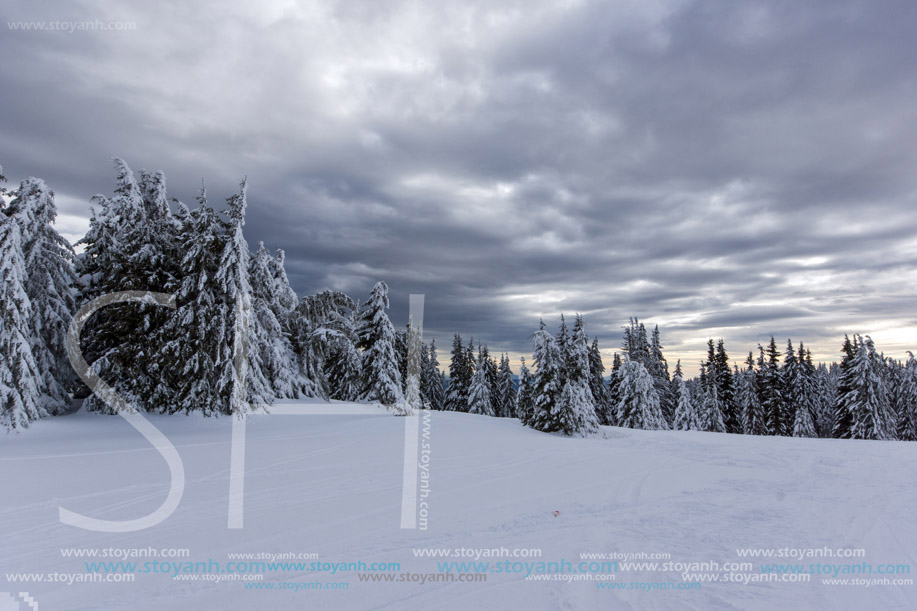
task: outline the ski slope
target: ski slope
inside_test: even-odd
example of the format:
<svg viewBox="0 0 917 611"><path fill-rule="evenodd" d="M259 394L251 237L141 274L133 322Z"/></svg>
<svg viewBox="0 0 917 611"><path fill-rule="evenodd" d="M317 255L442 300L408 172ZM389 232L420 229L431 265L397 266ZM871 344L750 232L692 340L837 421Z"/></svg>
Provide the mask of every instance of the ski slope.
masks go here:
<svg viewBox="0 0 917 611"><path fill-rule="evenodd" d="M242 581L188 581L163 573L137 573L131 583L10 581L10 574L84 574L88 559L62 556L61 548L112 549L187 548L191 555L184 561L227 563L232 553L304 553L328 563L399 562L397 573L435 574L438 562L476 559L415 557L415 548L540 549L542 558L509 558L513 561L569 561L576 566L582 553L667 553L672 563L752 561L759 577L761 560L737 557L736 548L864 548L865 558L772 559L767 562L824 562L916 565L917 443L748 437L698 432L652 432L603 427L601 438L573 439L535 432L512 420L434 411L429 419L429 512L426 530L400 528L404 466L404 418L382 417L377 406L358 406L356 415L256 415L247 420L243 529L227 529L232 419L207 419L197 416L146 416L178 448L187 481L180 504L170 517L150 529L126 533L95 533L59 523L58 507L109 521L137 518L158 508L169 488L167 463L122 417L79 413L38 422L27 433L0 437L0 593L0 610L29 608L18 593L27 591L41 610L284 609L523 609L527 610L646 609L917 609L915 585L824 585L817 574L808 582L701 582L699 589L600 589L596 581L527 581L524 573L486 572L486 583L359 581L358 571L273 570L264 573L263 583L275 584L275 589L246 589ZM613 580L618 584L682 583L682 573L621 568L620 561ZM276 589L281 584L346 584L346 589Z"/></svg>

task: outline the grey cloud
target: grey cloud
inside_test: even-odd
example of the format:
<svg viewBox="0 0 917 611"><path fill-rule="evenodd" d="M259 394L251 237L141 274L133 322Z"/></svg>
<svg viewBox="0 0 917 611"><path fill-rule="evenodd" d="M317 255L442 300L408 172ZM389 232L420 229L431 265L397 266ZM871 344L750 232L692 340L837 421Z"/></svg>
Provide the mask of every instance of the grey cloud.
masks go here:
<svg viewBox="0 0 917 611"><path fill-rule="evenodd" d="M136 21L135 32L6 32L0 39L0 85L5 93L0 158L9 177L43 176L61 197L64 214L87 216L89 196L111 190L110 156L124 156L135 168L164 169L173 195L190 202L204 177L212 198L226 197L246 173L251 184L248 241L286 250L290 278L301 295L332 286L362 297L378 278L390 283L395 322L406 321L408 292L427 294L427 330L445 347L454 330L483 339L497 349L524 353L538 317L582 312L608 352L620 343L620 328L631 314L659 322L672 359L704 351L702 336L723 336L735 356L774 335L809 341L825 357L836 355L843 331L864 332L881 320L911 327L912 294L917 287L914 204L915 182L915 8L906 2L660 2L379 3L327 3L310 10L271 1L256 9L240 3L125 5L117 3L10 2L0 9L0 20L100 19ZM888 351L902 353L917 337L904 334Z"/></svg>

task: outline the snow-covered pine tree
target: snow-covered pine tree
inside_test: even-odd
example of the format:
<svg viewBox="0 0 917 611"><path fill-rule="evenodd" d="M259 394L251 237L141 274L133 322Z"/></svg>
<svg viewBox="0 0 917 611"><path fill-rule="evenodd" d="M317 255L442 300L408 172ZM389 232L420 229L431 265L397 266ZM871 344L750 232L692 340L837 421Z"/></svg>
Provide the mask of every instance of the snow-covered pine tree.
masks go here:
<svg viewBox="0 0 917 611"><path fill-rule="evenodd" d="M855 439L873 439L886 440L895 438L895 420L888 401L882 375L883 361L875 351L873 341L868 335L857 341L857 349L851 364L851 376L852 386L848 394L848 402L852 416L851 437Z"/></svg>
<svg viewBox="0 0 917 611"><path fill-rule="evenodd" d="M726 432L739 434L743 432L740 412L737 404L734 379L728 356L725 349L724 341L721 337L717 342L713 365L716 376L718 395L723 408L723 416Z"/></svg>
<svg viewBox="0 0 917 611"><path fill-rule="evenodd" d="M620 378L619 373L622 365L622 361L619 353L615 352L613 356L612 367L607 386L608 403L605 412L604 421L611 425L619 426L617 408L620 398L619 388L620 386Z"/></svg>
<svg viewBox="0 0 917 611"><path fill-rule="evenodd" d="M795 358L795 373L788 379L789 389L789 402L792 406L790 411L793 415L793 437L818 437L815 421L817 383L815 369L805 348L804 343L800 342L798 352ZM788 351L792 345L788 341Z"/></svg>
<svg viewBox="0 0 917 611"><path fill-rule="evenodd" d="M401 403L403 399L401 390L402 386L395 347L395 332L386 311L389 307L388 290L386 283L380 281L375 284L368 300L361 308L358 327L359 348L363 350L362 373L363 381L360 399L364 401L377 402L387 406L393 406Z"/></svg>
<svg viewBox="0 0 917 611"><path fill-rule="evenodd" d="M842 349L843 357L838 368L832 431L832 438L850 438L852 434L853 422L853 407L852 402L855 396L854 390L855 382L853 370L853 361L858 349L856 344L857 336L853 337L855 342L851 342L849 337L846 333Z"/></svg>
<svg viewBox="0 0 917 611"><path fill-rule="evenodd" d="M430 358L428 346L426 344L422 344L420 354L420 377L419 390L421 402L423 409L431 409L428 394L427 380L430 367Z"/></svg>
<svg viewBox="0 0 917 611"><path fill-rule="evenodd" d="M508 356L505 354L501 354L498 373L499 411L495 414L500 417L516 418L516 391L514 387L512 370L511 370Z"/></svg>
<svg viewBox="0 0 917 611"><path fill-rule="evenodd" d="M473 369L472 365L467 358L467 354L461 337L455 333L452 347L449 380L445 406L445 410L468 412L468 398Z"/></svg>
<svg viewBox="0 0 917 611"><path fill-rule="evenodd" d="M814 420L811 411L803 406L797 407L794 419L793 434L794 437L817 437Z"/></svg>
<svg viewBox="0 0 917 611"><path fill-rule="evenodd" d="M410 330L407 328L401 330L395 329L395 340L394 345L400 378L402 382L402 393L405 394L407 381L408 353L408 334Z"/></svg>
<svg viewBox="0 0 917 611"><path fill-rule="evenodd" d="M266 334L259 320L253 315L252 292L250 283L249 268L251 255L243 233L247 203L247 183L244 179L240 184L240 191L227 199L227 218L219 264L216 271L216 280L220 291L217 309L223 330L216 360L217 373L216 392L223 413L243 414L254 404L271 404L275 398L269 382L264 373L265 367L259 347L265 340Z"/></svg>
<svg viewBox="0 0 917 611"><path fill-rule="evenodd" d="M347 295L339 291L324 290L314 295L306 296L301 299L290 319L291 342L299 363L300 380L303 395L310 397L320 397L351 401L357 400L362 388L362 356L357 348L358 340L356 313L359 309L356 303Z"/></svg>
<svg viewBox="0 0 917 611"><path fill-rule="evenodd" d="M407 355L406 362L406 380L404 384L405 393L404 397L410 413L419 411L425 407L421 393L422 361L426 350L422 342L422 328L413 321L413 317L409 316L405 338L405 346Z"/></svg>
<svg viewBox="0 0 917 611"><path fill-rule="evenodd" d="M589 346L582 317L577 314L572 335L567 339L565 360L562 367L565 372L563 376L564 384L550 421L550 426L541 430L562 432L566 435L586 435L596 433L599 425L595 410L595 403L590 390Z"/></svg>
<svg viewBox="0 0 917 611"><path fill-rule="evenodd" d="M669 428L663 416L652 378L642 363L628 360L623 362L618 373L620 380L618 391L617 418L619 426L638 429L655 430L664 430Z"/></svg>
<svg viewBox="0 0 917 611"><path fill-rule="evenodd" d="M31 314L28 333L33 357L39 370L38 384L41 397L39 401L50 414L58 413L70 406L68 391L76 390L77 380L67 356L65 341L67 331L75 306L73 289L76 279L73 265L74 253L69 243L53 227L57 214L53 193L41 179L31 178L23 181L4 211L19 228L25 267L27 275L24 288L31 304Z"/></svg>
<svg viewBox="0 0 917 611"><path fill-rule="evenodd" d="M493 407L493 402L491 394L491 384L488 378L487 372L488 368L487 364L489 357L486 351L486 347L480 345L477 365L470 384L468 402L469 406L468 413L490 416L494 416Z"/></svg>
<svg viewBox="0 0 917 611"><path fill-rule="evenodd" d="M906 364L901 369L899 390L897 394L896 411L897 416L896 425L897 439L904 441L917 441L917 360L909 350Z"/></svg>
<svg viewBox="0 0 917 611"><path fill-rule="evenodd" d="M703 430L713 432L726 432L725 424L723 414L723 406L719 396L719 388L715 371L706 370L705 381L703 385L703 403L701 411L701 418L703 426Z"/></svg>
<svg viewBox="0 0 917 611"><path fill-rule="evenodd" d="M488 384L491 403L491 411L494 415L498 415L499 403L500 398L499 393L499 385L497 365L490 356L487 345L481 345L478 350L482 350L485 357L483 362L479 360L479 366L483 366L486 380Z"/></svg>
<svg viewBox="0 0 917 611"><path fill-rule="evenodd" d="M654 381L654 386L660 399L661 408L667 423L671 425L674 419L674 415L676 399L672 391L671 381L669 375L667 362L663 354L659 328L656 324L650 337L649 352L649 358L647 362L647 368Z"/></svg>
<svg viewBox="0 0 917 611"><path fill-rule="evenodd" d="M673 376L673 382L676 388L677 403L672 428L675 430L702 430L699 420L699 416L686 384L680 375Z"/></svg>
<svg viewBox="0 0 917 611"><path fill-rule="evenodd" d="M759 391L757 387L757 378L753 353L749 351L746 363L746 369L736 377L737 385L737 402L741 414L743 433L747 435L767 435L767 430L764 411L759 398Z"/></svg>
<svg viewBox="0 0 917 611"><path fill-rule="evenodd" d="M157 347L154 359L160 375L151 398L151 403L157 411L168 413L200 411L208 417L225 411L216 392L217 357L220 351L220 335L223 331L219 303L220 290L216 280L216 272L222 248L221 225L214 211L207 203L206 189L202 187L197 199L199 206L191 212L181 203L175 218L179 228L177 242L180 252L184 253L180 265L182 281L176 292L176 311L152 338L151 343Z"/></svg>
<svg viewBox="0 0 917 611"><path fill-rule="evenodd" d="M49 414L42 404L40 392L40 370L33 356L29 334L32 315L32 306L25 289L27 278L19 225L0 213L0 423L7 429L17 430L28 427L30 422Z"/></svg>
<svg viewBox="0 0 917 611"><path fill-rule="evenodd" d="M176 287L168 285L171 263L164 260L155 235L153 225L147 217L143 193L128 165L117 157L114 161L116 173L116 187L112 199L98 195L93 200L101 207L91 215L89 232L77 244L85 244L85 249L76 259L76 270L82 281L79 301L83 303L102 295L118 291L133 290L170 292ZM159 385L160 372L155 369L159 360L156 355L157 348L148 341L171 314L165 309L154 305L127 303L109 306L98 312L88 321L81 334L81 346L94 372L111 383L129 403L141 409L149 408L149 400ZM88 411L109 412L111 408L93 394L86 399L83 407Z"/></svg>
<svg viewBox="0 0 917 611"><path fill-rule="evenodd" d="M759 363L759 373L758 384L761 402L764 411L769 435L789 435L791 423L786 421L784 393L779 367L779 353L775 340L772 336L770 342L766 350L759 345L760 354Z"/></svg>
<svg viewBox="0 0 917 611"><path fill-rule="evenodd" d="M795 414L797 406L797 402L803 398L803 387L802 372L796 357L796 353L791 340L788 338L783 365L780 369L781 383L781 387L783 391L784 411L784 417L788 423L795 423Z"/></svg>
<svg viewBox="0 0 917 611"><path fill-rule="evenodd" d="M561 390L566 380L566 368L564 364L567 362L571 349L571 338L568 327L565 320L565 316L561 313L561 321L556 338L556 344L561 365L558 370L558 385Z"/></svg>
<svg viewBox="0 0 917 611"><path fill-rule="evenodd" d="M429 409L438 410L445 410L446 395L443 381L443 377L439 369L439 363L434 339L431 343L427 352L427 357L424 361L424 368L422 378L422 384L423 394Z"/></svg>
<svg viewBox="0 0 917 611"><path fill-rule="evenodd" d="M588 353L590 374L589 379L590 390L592 394L595 405L596 414L600 424L607 425L612 423L607 420L609 408L609 399L607 385L606 387L604 376L605 367L603 363L597 337L593 339Z"/></svg>
<svg viewBox="0 0 917 611"><path fill-rule="evenodd" d="M525 364L525 357L521 357L519 380L516 397L516 415L523 425L527 425L531 421L534 411L534 378Z"/></svg>
<svg viewBox="0 0 917 611"><path fill-rule="evenodd" d="M638 362L646 366L650 353L650 348L645 326L637 317L631 317L628 325L624 327L624 335L622 347L627 360Z"/></svg>
<svg viewBox="0 0 917 611"><path fill-rule="evenodd" d="M252 327L260 336L256 336L253 348L258 350L264 374L274 396L280 398L298 398L301 394L301 384L294 352L284 325L291 313L287 308L290 301L281 302L282 295L278 292L290 286L280 287L280 281L275 277L276 263L265 247L260 241L257 253L249 259L252 308L252 315L257 324Z"/></svg>
<svg viewBox="0 0 917 611"><path fill-rule="evenodd" d="M536 370L534 377L534 406L532 416L527 424L533 428L544 431L552 431L557 430L554 416L562 388L561 383L562 356L555 338L546 328L543 321L539 321L540 329L533 334L533 360Z"/></svg>
<svg viewBox="0 0 917 611"><path fill-rule="evenodd" d="M834 415L834 410L836 391L836 378L832 371L836 372L838 364L834 363L829 367L822 362L815 368L816 374L816 402L815 419L816 427L819 437L831 437ZM811 352L807 350L807 362L812 363Z"/></svg>

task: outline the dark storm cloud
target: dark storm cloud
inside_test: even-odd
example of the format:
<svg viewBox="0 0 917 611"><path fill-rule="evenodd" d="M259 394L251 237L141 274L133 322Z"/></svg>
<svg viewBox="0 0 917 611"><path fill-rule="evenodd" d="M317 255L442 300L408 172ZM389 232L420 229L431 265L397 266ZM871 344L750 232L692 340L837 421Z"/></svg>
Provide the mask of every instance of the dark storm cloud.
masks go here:
<svg viewBox="0 0 917 611"><path fill-rule="evenodd" d="M493 350L524 351L540 316L555 326L560 312L581 312L610 355L630 314L661 325L670 356L697 362L709 337L724 337L736 357L773 335L809 341L819 357L834 358L844 331L876 333L885 349L899 353L917 341L912 315L917 257L914 214L917 126L916 7L908 2L539 2L463 3L335 2L309 6L277 1L251 7L230 3L165 3L130 8L116 2L7 3L0 11L4 21L96 20L135 23L132 31L56 32L6 30L0 40L0 86L4 93L0 160L11 179L39 174L57 191L65 222L76 228L92 194L111 191L110 156L122 156L136 168L164 169L173 195L190 202L203 177L213 198L229 195L243 174L250 178L248 241L286 250L290 277L300 294L331 286L363 297L378 278L389 282L394 321L404 324L409 292L427 294L426 327L445 346L455 330L488 341Z"/></svg>

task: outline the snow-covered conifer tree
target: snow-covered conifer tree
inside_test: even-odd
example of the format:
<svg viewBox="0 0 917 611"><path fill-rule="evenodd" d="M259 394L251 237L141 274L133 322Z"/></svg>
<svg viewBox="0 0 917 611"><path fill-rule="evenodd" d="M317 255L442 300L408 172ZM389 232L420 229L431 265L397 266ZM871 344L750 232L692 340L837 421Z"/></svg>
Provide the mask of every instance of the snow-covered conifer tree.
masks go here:
<svg viewBox="0 0 917 611"><path fill-rule="evenodd" d="M22 182L5 211L12 221L19 225L25 267L27 275L24 287L32 307L28 333L33 357L38 367L40 402L51 413L57 413L69 407L70 399L67 391L76 388L76 378L67 356L65 341L67 331L75 306L73 287L76 281L73 265L74 252L69 243L52 227L57 215L53 193L41 179L30 178Z"/></svg>
<svg viewBox="0 0 917 611"><path fill-rule="evenodd" d="M619 391L621 379L619 373L622 366L622 361L619 353L615 352L613 356L612 368L607 387L608 402L606 407L604 421L611 425L619 425L618 418L617 407L620 400L620 393Z"/></svg>
<svg viewBox="0 0 917 611"><path fill-rule="evenodd" d="M663 430L669 428L663 416L652 378L642 363L628 360L623 362L618 375L620 379L618 390L617 418L619 426L631 428L651 430Z"/></svg>
<svg viewBox="0 0 917 611"><path fill-rule="evenodd" d="M180 225L178 241L180 251L184 253L180 265L182 281L176 292L177 309L153 338L152 343L158 347L156 354L156 369L159 373L159 381L153 391L151 402L156 410L169 413L199 411L208 416L227 412L216 393L217 358L220 353L220 335L224 330L220 318L220 290L215 278L222 247L220 222L213 209L208 206L206 190L203 186L197 199L200 206L190 213L182 203L176 216Z"/></svg>
<svg viewBox="0 0 917 611"><path fill-rule="evenodd" d="M516 391L514 387L512 370L511 370L508 356L502 353L498 370L499 410L496 415L500 417L516 417Z"/></svg>
<svg viewBox="0 0 917 611"><path fill-rule="evenodd" d="M531 421L534 410L534 378L525 364L525 358L521 357L519 380L516 397L516 417L525 425Z"/></svg>
<svg viewBox="0 0 917 611"><path fill-rule="evenodd" d="M791 423L786 422L783 384L779 369L779 353L773 336L766 350L760 346L758 389L761 394L760 398L765 415L769 435L789 435Z"/></svg>
<svg viewBox="0 0 917 611"><path fill-rule="evenodd" d="M228 198L228 219L219 262L216 272L216 280L221 293L217 311L223 327L222 339L217 354L217 368L216 391L223 413L241 414L250 409L252 404L267 404L273 402L274 396L269 382L264 375L264 365L259 346L266 336L260 323L253 315L252 300L252 291L249 278L250 252L243 233L247 203L247 184L244 179L240 184L240 192Z"/></svg>
<svg viewBox="0 0 917 611"><path fill-rule="evenodd" d="M395 332L386 311L389 307L388 286L382 281L375 283L368 300L361 308L358 327L359 346L363 351L362 373L363 383L360 399L364 401L377 402L387 406L392 406L402 403L403 397L401 390L402 385L395 348Z"/></svg>
<svg viewBox="0 0 917 611"><path fill-rule="evenodd" d="M450 411L468 411L468 398L471 380L473 373L473 365L469 360L461 337L455 333L452 347L449 380L445 408Z"/></svg>
<svg viewBox="0 0 917 611"><path fill-rule="evenodd" d="M764 411L759 398L759 391L757 387L757 378L754 367L755 363L752 352L749 352L746 362L746 370L736 377L737 385L737 401L742 419L743 433L747 435L767 435L767 429Z"/></svg>
<svg viewBox="0 0 917 611"><path fill-rule="evenodd" d="M280 281L275 277L276 263L261 241L257 253L249 260L252 301L252 317L259 323L253 326L255 344L252 348L258 350L264 374L274 396L281 398L296 398L300 396L301 388L298 369L292 345L284 328L291 311L286 309L289 304L280 301Z"/></svg>
<svg viewBox="0 0 917 611"><path fill-rule="evenodd" d="M540 430L563 432L566 435L587 435L597 432L599 424L595 411L595 404L589 386L590 374L587 338L585 334L584 323L581 316L577 316L572 334L566 341L566 357L562 367L565 372L563 376L564 382L561 392L550 418L541 422L550 425Z"/></svg>
<svg viewBox="0 0 917 611"><path fill-rule="evenodd" d="M846 333L842 349L843 357L838 369L832 430L832 438L851 438L853 423L853 399L857 396L854 391L855 381L853 370L853 361L858 349L856 344L857 336L852 343Z"/></svg>
<svg viewBox="0 0 917 611"><path fill-rule="evenodd" d="M540 321L540 328L532 335L534 347L533 358L536 369L534 380L534 407L531 419L527 424L532 427L544 431L550 431L557 430L554 415L555 409L559 400L562 388L560 384L562 363L562 357L554 336L546 330L544 322Z"/></svg>
<svg viewBox="0 0 917 611"><path fill-rule="evenodd" d="M491 386L487 372L488 369L487 364L489 357L483 344L479 349L479 354L476 368L471 381L468 400L469 408L469 413L491 416L494 416L491 392Z"/></svg>
<svg viewBox="0 0 917 611"><path fill-rule="evenodd" d="M29 336L32 305L25 290L27 279L19 225L0 213L0 423L7 429L17 429L27 428L30 422L49 415L41 403L40 388L40 370L33 356Z"/></svg>
<svg viewBox="0 0 917 611"><path fill-rule="evenodd" d="M715 371L708 371L706 373L706 382L703 386L703 406L701 412L701 417L703 430L714 432L726 432L723 411L723 404L719 397L719 385L717 384Z"/></svg>
<svg viewBox="0 0 917 611"><path fill-rule="evenodd" d="M678 430L702 430L699 420L699 416L696 409L687 386L681 376L674 376L673 381L676 386L676 391L677 401L673 424L673 429Z"/></svg>
<svg viewBox="0 0 917 611"><path fill-rule="evenodd" d="M896 425L897 439L904 441L917 441L917 360L912 353L908 351L908 359L905 366L900 371L901 378L899 391L897 397L896 411L897 415Z"/></svg>
<svg viewBox="0 0 917 611"><path fill-rule="evenodd" d="M407 356L406 372L407 378L404 385L405 391L405 402L409 408L408 414L421 410L424 406L421 391L422 363L425 348L422 342L422 329L413 321L413 317L409 316L405 340Z"/></svg>
<svg viewBox="0 0 917 611"><path fill-rule="evenodd" d="M608 390L605 383L604 374L605 368L602 359L598 343L598 339L594 338L589 350L589 361L590 375L589 380L590 388L594 401L596 414L600 424L612 424L607 419L607 413L609 410L609 403Z"/></svg>
<svg viewBox="0 0 917 611"><path fill-rule="evenodd" d="M439 369L439 365L436 348L435 338L431 343L427 352L427 358L424 359L424 365L422 377L422 383L423 395L429 409L437 410L441 410L445 409L446 396L443 377Z"/></svg>
<svg viewBox="0 0 917 611"><path fill-rule="evenodd" d="M490 356L487 345L481 345L478 350L482 350L485 357L483 361L478 360L479 366L484 368L485 378L488 384L491 403L491 410L494 415L499 415L499 403L500 399L498 373L497 365Z"/></svg>
<svg viewBox="0 0 917 611"><path fill-rule="evenodd" d="M855 439L877 439L882 440L895 439L895 420L887 397L882 374L884 363L875 350L872 340L868 335L858 341L857 349L851 364L851 376L852 386L848 392L847 398L852 417L851 437Z"/></svg>

